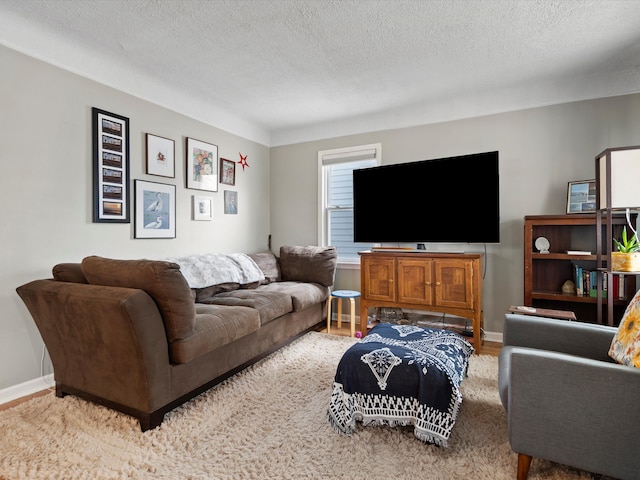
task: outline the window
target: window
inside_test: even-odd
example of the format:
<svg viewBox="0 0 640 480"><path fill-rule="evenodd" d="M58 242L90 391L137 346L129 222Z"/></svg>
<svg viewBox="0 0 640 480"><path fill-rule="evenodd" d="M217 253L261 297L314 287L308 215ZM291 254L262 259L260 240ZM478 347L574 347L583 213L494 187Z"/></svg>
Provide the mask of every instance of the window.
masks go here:
<svg viewBox="0 0 640 480"><path fill-rule="evenodd" d="M335 246L338 251L338 261L342 263L359 263L358 251L370 249L373 244L353 243L353 187L352 174L353 170L372 167L381 164L381 143L361 146L322 151L318 152L319 177L321 184L319 188L319 244Z"/></svg>

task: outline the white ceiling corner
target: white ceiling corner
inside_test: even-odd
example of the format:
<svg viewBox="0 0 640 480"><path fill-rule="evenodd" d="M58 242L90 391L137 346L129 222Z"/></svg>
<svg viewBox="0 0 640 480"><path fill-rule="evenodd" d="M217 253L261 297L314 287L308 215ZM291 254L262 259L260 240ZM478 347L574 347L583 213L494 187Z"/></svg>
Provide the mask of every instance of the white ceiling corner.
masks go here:
<svg viewBox="0 0 640 480"><path fill-rule="evenodd" d="M0 0L0 44L252 140L272 146L357 133L424 124L578 100L639 92L640 80L640 0L230 0Z"/></svg>

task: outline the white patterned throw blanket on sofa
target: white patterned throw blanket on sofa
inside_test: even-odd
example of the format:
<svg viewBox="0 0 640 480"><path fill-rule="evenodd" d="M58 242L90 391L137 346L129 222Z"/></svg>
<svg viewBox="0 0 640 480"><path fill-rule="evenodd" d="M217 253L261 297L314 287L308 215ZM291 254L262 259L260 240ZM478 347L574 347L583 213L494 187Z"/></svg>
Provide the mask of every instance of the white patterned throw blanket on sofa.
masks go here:
<svg viewBox="0 0 640 480"><path fill-rule="evenodd" d="M244 253L221 254L217 253L206 253L174 258L167 258L167 261L177 263L190 288L204 288L208 286L229 283L238 283L242 285L260 282L265 279L264 274L254 260Z"/></svg>

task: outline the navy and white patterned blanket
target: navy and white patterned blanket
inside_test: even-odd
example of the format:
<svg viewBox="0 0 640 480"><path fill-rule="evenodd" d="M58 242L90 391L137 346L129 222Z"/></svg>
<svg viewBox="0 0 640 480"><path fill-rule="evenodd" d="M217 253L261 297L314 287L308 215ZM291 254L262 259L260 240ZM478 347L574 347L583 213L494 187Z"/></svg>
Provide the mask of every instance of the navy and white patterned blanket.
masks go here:
<svg viewBox="0 0 640 480"><path fill-rule="evenodd" d="M414 425L414 435L422 441L446 447L462 401L462 396L459 387L467 372L469 358L475 349L460 335L451 331L382 323L372 328L367 336L346 351L337 368L328 413L329 422L339 433L350 434L355 430L356 420L365 424Z"/></svg>

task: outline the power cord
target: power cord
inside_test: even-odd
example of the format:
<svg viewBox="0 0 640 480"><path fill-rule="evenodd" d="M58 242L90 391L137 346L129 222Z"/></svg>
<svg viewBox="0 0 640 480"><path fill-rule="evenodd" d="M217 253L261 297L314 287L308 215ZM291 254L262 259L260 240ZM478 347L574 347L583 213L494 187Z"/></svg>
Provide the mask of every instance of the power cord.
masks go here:
<svg viewBox="0 0 640 480"><path fill-rule="evenodd" d="M41 361L41 366L40 377L44 377L44 364L46 348L46 345L43 345Z"/></svg>
<svg viewBox="0 0 640 480"><path fill-rule="evenodd" d="M484 256L483 269L482 276L483 280L484 280L486 276L487 262L487 247L486 243L483 244L484 248Z"/></svg>

